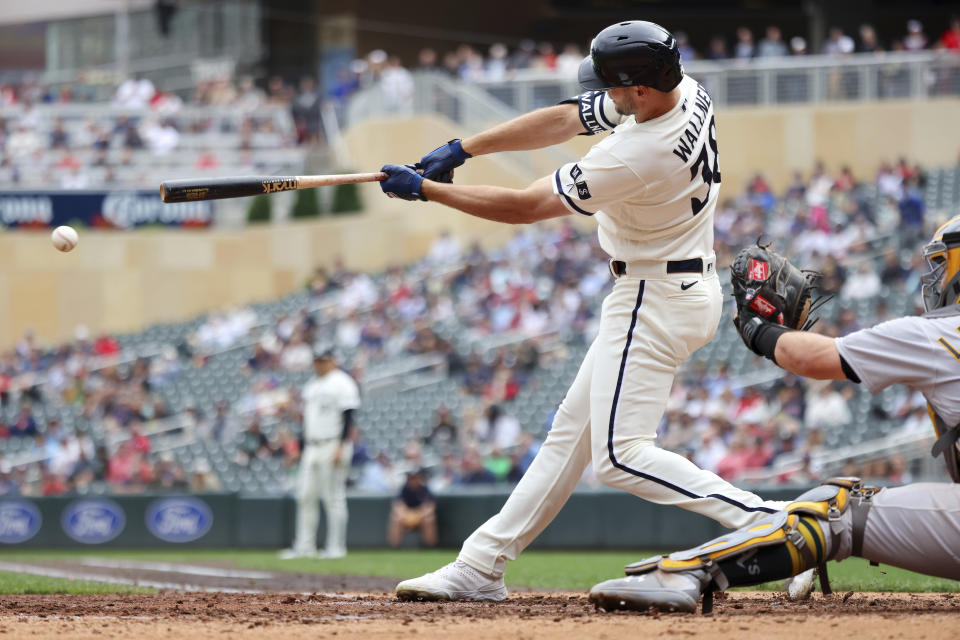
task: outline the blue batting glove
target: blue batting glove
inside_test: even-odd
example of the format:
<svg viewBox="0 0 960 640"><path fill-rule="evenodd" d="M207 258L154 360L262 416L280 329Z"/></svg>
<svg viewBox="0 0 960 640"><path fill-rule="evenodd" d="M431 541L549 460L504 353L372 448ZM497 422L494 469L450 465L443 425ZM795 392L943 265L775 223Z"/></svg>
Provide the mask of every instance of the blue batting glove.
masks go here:
<svg viewBox="0 0 960 640"><path fill-rule="evenodd" d="M386 173L388 178L380 182L381 189L387 196L410 200L426 200L421 191L421 185L424 178L410 165L385 164L380 171Z"/></svg>
<svg viewBox="0 0 960 640"><path fill-rule="evenodd" d="M463 150L460 139L454 139L425 155L418 164L423 170L423 178L443 182L452 182L452 170L462 165L471 155Z"/></svg>

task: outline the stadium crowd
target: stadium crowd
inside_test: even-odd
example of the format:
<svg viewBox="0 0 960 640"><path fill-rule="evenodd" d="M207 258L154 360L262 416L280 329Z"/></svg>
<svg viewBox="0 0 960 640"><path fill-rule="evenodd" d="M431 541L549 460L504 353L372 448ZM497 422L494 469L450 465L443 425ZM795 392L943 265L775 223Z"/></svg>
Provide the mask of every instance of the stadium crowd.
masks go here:
<svg viewBox="0 0 960 640"><path fill-rule="evenodd" d="M171 415L181 421L176 428L194 437L215 441L234 452L234 463L244 467L256 459L276 459L292 471L300 454L298 390L283 383L277 372L308 372L315 343L334 344L358 381L385 362L421 355L435 356L448 376L458 381L463 399L459 412L438 406L434 420L417 427L401 451L377 448L364 440L362 423L354 434L355 487L372 491L397 491L406 474L427 467L426 484L435 493L454 486L516 481L528 467L553 417L545 415L535 424L521 425L511 403L545 364L541 348L548 340L585 345L596 332L596 310L610 283L608 268L594 235L569 224L523 227L503 248L462 247L451 234L439 235L424 260L371 277L342 267L317 271L307 284L308 306L265 319L251 307L211 314L180 344L169 344L149 357L130 358L109 335L92 339L80 328L73 343L44 349L29 333L0 358L0 439L33 440L24 450L30 462L14 465L0 457L0 491L55 495L105 483L115 492L222 486L217 475L202 459L186 470L166 453L152 450L154 425ZM723 201L716 215L718 264L729 264L734 250L756 240L761 231L790 243L776 248L824 272L824 289L838 295L839 314L817 328L828 335L842 335L887 318L889 311L881 298L872 317L857 317L854 302L893 292L907 298L916 292L922 267L915 248L927 221L920 190L925 179L923 168L904 160L882 164L873 180L861 181L845 168L832 175L819 165L807 176L799 175L778 195L759 173L740 196ZM662 445L690 456L698 465L734 480L793 456L806 460L803 468L773 479L792 483L815 479L826 432L850 426L852 386L814 383L787 376L769 385L746 386L721 362L688 366L678 375L660 431ZM203 369L211 353L240 345L249 351L243 369L248 389L230 405L168 407L159 392L190 368ZM929 429L918 397L903 395L886 412L907 430ZM907 473L901 457L868 462L859 474L901 479ZM473 347L484 338L509 335L517 339L482 356ZM61 428L57 407L78 407L83 420L69 429ZM900 238L876 261L878 241ZM94 442L88 425L102 426L104 435ZM279 420L280 427L266 432L261 419ZM909 248L907 262L895 247Z"/></svg>
<svg viewBox="0 0 960 640"><path fill-rule="evenodd" d="M13 186L42 170L42 184L71 188L104 187L138 181L129 168L136 165L139 151L162 157L184 147L194 151L191 162L195 171L214 171L225 165L255 168L257 157L252 151L324 143L322 106L330 102L342 116L344 103L358 89L380 83L387 110L402 111L412 108L415 73L443 73L465 81L500 81L532 72L574 77L585 50L578 44L568 43L559 48L550 42L525 40L512 49L503 43L491 44L485 53L468 43L440 54L435 48L423 48L414 64L379 49L353 61L323 90L312 76L303 76L295 85L280 76L269 77L259 87L251 76L210 78L198 81L188 96L159 90L150 80L139 76L122 82L102 115L70 120L43 117L34 106L95 101L96 95L82 78L76 82L45 85L30 77L18 84L0 84L0 176ZM945 26L937 25L932 36L918 20L908 20L904 33L878 34L872 25L862 24L854 36L832 26L819 53L830 55L933 49L960 53L960 17L953 16ZM683 32L676 33L684 60L748 60L810 54L806 40L797 34L788 39L777 25L769 25L761 35L744 26L732 34L716 35L695 47ZM183 106L213 106L222 112L216 117L184 117ZM275 117L277 107L290 119Z"/></svg>

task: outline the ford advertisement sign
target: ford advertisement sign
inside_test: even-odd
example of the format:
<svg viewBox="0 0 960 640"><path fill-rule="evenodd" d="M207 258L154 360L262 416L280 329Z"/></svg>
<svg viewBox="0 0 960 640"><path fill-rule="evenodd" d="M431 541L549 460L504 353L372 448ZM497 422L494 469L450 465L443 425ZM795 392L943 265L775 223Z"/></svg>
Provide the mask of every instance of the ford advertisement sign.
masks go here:
<svg viewBox="0 0 960 640"><path fill-rule="evenodd" d="M213 212L212 202L205 201L165 204L161 201L158 191L64 191L60 192L0 191L0 227L15 228L48 228L63 225L83 225L94 228L127 229L145 225L157 225L186 228L204 228L211 224Z"/></svg>
<svg viewBox="0 0 960 640"><path fill-rule="evenodd" d="M114 501L105 499L82 499L72 502L64 511L61 518L61 522L64 532L75 541L85 544L102 544L114 539L124 530L126 519L123 509Z"/></svg>
<svg viewBox="0 0 960 640"><path fill-rule="evenodd" d="M207 504L201 500L193 497L157 499L148 508L146 514L146 525L149 531L158 538L164 541L174 543L184 543L196 540L204 536L210 529L213 523L213 513Z"/></svg>
<svg viewBox="0 0 960 640"><path fill-rule="evenodd" d="M0 543L7 544L16 544L24 542L35 536L42 524L42 518L38 509L33 503L23 500L5 500L0 502Z"/></svg>

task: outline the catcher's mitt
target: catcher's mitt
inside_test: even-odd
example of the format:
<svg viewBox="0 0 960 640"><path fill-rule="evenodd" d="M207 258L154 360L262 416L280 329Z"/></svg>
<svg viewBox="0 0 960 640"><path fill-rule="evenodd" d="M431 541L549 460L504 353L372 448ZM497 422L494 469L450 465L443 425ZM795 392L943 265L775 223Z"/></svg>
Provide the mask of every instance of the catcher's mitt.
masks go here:
<svg viewBox="0 0 960 640"><path fill-rule="evenodd" d="M814 325L817 319L811 315L831 298L821 296L813 297L819 285L820 275L815 272L798 269L785 258L759 242L755 245L741 250L731 266L731 281L738 314L734 319L735 326L750 348L755 348L743 333L744 326L755 316L765 322L772 322L792 329L807 330Z"/></svg>

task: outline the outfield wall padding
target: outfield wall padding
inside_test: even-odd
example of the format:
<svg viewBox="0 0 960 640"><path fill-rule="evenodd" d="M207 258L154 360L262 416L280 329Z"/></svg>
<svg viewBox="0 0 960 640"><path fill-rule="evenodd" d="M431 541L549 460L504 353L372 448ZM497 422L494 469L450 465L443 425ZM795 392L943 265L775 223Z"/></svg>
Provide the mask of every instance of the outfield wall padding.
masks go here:
<svg viewBox="0 0 960 640"><path fill-rule="evenodd" d="M291 496L272 497L231 494L161 495L61 497L54 498L6 497L0 500L0 548L170 548L180 546L200 548L282 548L290 545L294 533L296 505ZM708 518L674 507L656 505L621 492L600 490L577 492L531 547L543 549L672 549L691 546L722 533L724 528ZM455 548L478 526L497 512L508 496L507 490L453 492L436 498L440 547ZM348 499L350 516L348 538L350 548L386 548L386 527L393 497L353 495ZM804 488L790 488L759 492L768 499L786 500L797 496ZM419 545L415 535L410 534L403 540L406 547ZM322 516L318 538L323 540L325 522Z"/></svg>

